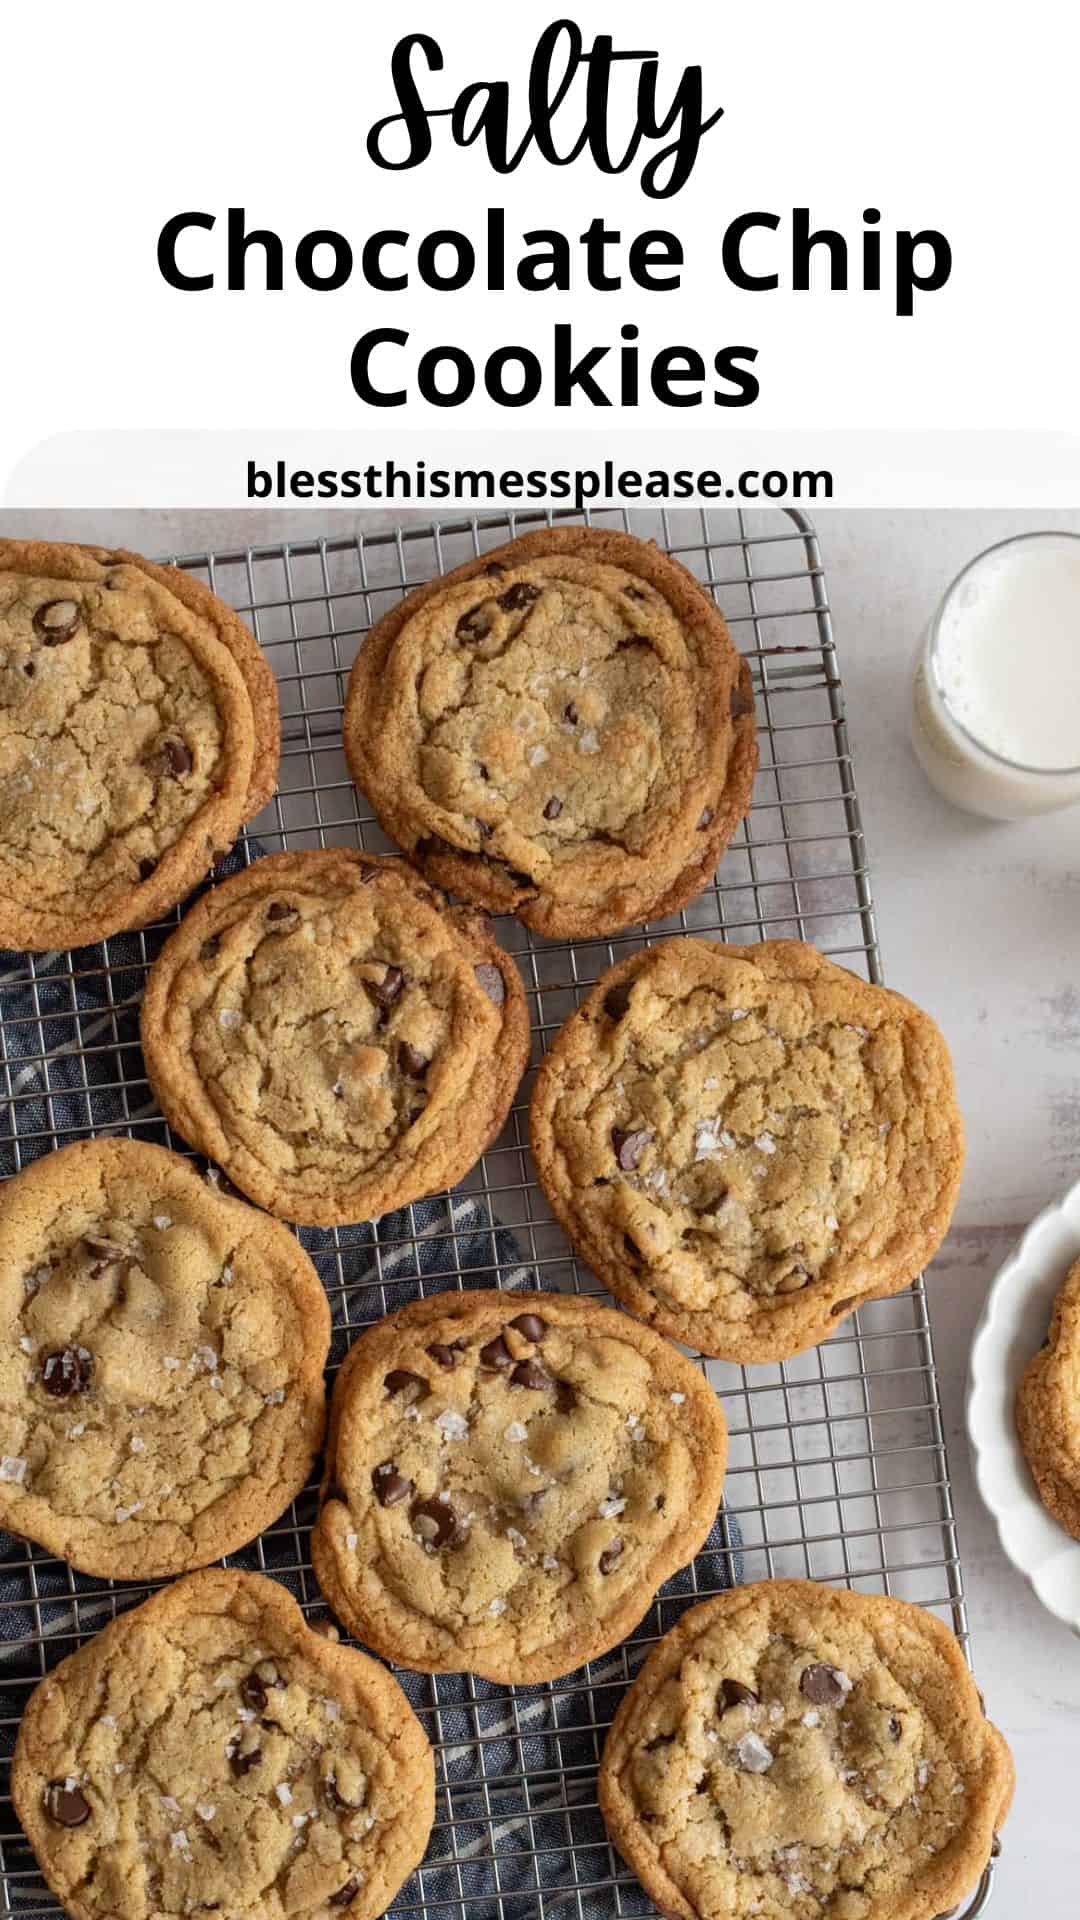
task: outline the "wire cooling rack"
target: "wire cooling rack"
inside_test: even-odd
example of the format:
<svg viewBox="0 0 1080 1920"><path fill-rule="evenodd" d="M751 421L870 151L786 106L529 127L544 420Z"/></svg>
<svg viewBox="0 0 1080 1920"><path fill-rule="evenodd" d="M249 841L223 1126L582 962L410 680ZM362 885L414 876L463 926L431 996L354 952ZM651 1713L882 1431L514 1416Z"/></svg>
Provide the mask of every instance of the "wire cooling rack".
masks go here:
<svg viewBox="0 0 1080 1920"><path fill-rule="evenodd" d="M400 1676L437 1750L438 1819L425 1861L395 1902L395 1913L492 1920L579 1915L579 1920L630 1920L653 1912L646 1895L607 1842L596 1799L596 1772L606 1726L646 1652L689 1604L740 1580L792 1575L913 1599L943 1617L966 1644L966 1619L926 1300L919 1280L904 1294L865 1307L818 1349L777 1366L708 1365L731 1429L724 1511L696 1564L668 1582L638 1630L616 1652L549 1686L506 1688L464 1676ZM683 930L744 943L768 937L803 937L875 983L882 973L822 562L813 528L798 514L722 510L593 514L592 520L658 539L713 592L754 675L762 757L751 810L704 895L677 916L612 940L546 943L507 919L497 929L521 968L531 1005L535 1062L584 991L619 953ZM433 524L418 517L397 529L180 558L250 622L278 675L284 720L280 792L218 872L272 850L340 844L390 850L346 769L339 737L348 670L367 628L411 586L548 517L527 513ZM73 953L0 956L0 1176L77 1136L121 1131L178 1147L152 1101L138 1045L138 1010L145 971L176 920ZM333 1304L335 1363L360 1328L419 1293L492 1285L600 1290L571 1256L534 1183L527 1147L527 1079L501 1138L459 1189L366 1226L302 1233ZM54 1663L148 1590L90 1580L29 1545L0 1534L0 1882L5 1911L27 1917L57 1912L12 1813L5 1775L28 1691ZM285 1517L233 1563L259 1568L287 1583L313 1618L324 1612L307 1553L315 1490L310 1487ZM983 1913L991 1895L992 1863L965 1914Z"/></svg>

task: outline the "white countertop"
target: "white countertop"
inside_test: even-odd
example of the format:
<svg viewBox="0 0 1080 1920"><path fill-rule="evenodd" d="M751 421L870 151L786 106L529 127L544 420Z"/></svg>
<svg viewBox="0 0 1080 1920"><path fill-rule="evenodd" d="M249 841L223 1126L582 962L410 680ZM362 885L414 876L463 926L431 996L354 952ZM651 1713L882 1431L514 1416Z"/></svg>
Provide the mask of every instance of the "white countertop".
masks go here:
<svg viewBox="0 0 1080 1920"><path fill-rule="evenodd" d="M991 1715L1006 1732L1017 1760L1018 1786L997 1879L993 1913L1012 1920L1027 1906L1038 1920L1075 1920L1080 1904L1080 1822L1075 1801L1080 1737L1080 1643L1048 1616L1004 1558L972 1483L962 1412L969 1340L991 1275L1029 1217L1080 1173L1080 809L1002 827L960 814L935 797L914 761L906 736L906 686L914 643L948 580L975 551L1013 532L1050 524L1080 531L1080 511L1038 516L1008 512L818 512L816 517L828 579L887 978L938 1017L952 1047L969 1135L967 1171L953 1228L930 1277L930 1297L975 1661ZM5 515L3 533L97 540L159 554L348 530L360 516L282 511L123 514ZM394 516L370 513L368 525Z"/></svg>

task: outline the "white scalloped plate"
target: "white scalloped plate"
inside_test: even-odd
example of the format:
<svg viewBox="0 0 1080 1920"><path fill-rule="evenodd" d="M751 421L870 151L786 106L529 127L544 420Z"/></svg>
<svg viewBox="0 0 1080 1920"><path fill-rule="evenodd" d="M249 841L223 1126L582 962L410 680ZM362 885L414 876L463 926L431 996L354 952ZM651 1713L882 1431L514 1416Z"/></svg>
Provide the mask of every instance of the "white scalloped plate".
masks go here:
<svg viewBox="0 0 1080 1920"><path fill-rule="evenodd" d="M1035 1218L993 1281L973 1340L966 1407L967 1424L979 1492L995 1520L1004 1553L1028 1581L1045 1608L1080 1635L1080 1544L1052 1519L1041 1504L1016 1433L1014 1403L1022 1372L1045 1339L1053 1302L1069 1268L1080 1256L1080 1182Z"/></svg>

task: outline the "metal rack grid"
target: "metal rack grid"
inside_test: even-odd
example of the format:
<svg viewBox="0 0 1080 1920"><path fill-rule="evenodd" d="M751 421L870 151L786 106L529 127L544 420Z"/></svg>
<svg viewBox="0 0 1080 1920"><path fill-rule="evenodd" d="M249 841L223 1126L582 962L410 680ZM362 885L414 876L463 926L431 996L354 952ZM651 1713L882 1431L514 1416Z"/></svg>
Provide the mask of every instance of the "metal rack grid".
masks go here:
<svg viewBox="0 0 1080 1920"><path fill-rule="evenodd" d="M396 1900L394 1912L514 1920L533 1915L632 1920L653 1908L607 1841L596 1803L595 1775L606 1726L646 1651L688 1605L736 1581L790 1574L913 1599L942 1616L966 1644L966 1618L925 1293L920 1279L903 1295L866 1306L823 1345L785 1364L743 1368L710 1361L707 1370L722 1397L732 1439L724 1509L697 1563L667 1583L638 1630L613 1654L549 1686L507 1689L465 1676L400 1675L436 1747L440 1796L427 1859ZM606 941L546 943L507 919L497 929L521 968L531 1007L535 1060L588 986L619 953L683 930L743 942L769 937L802 937L875 982L881 977L871 893L823 570L814 529L797 513L708 510L591 514L591 520L658 539L712 591L753 671L762 752L752 808L704 895L675 917ZM280 792L230 856L234 864L277 849L343 844L390 850L344 765L339 728L349 668L366 630L408 587L551 516L538 513L428 522L294 543L180 558L251 623L278 676L284 721ZM138 1046L138 1008L144 973L178 916L76 953L0 956L0 1176L77 1136L119 1131L179 1148L152 1102ZM533 1180L527 1148L528 1076L501 1138L451 1197L394 1214L375 1226L300 1232L325 1282L334 1312L334 1363L360 1328L419 1293L492 1284L600 1290L572 1257ZM25 1698L44 1671L148 1589L89 1580L31 1546L0 1534L0 1879L5 1910L27 1917L57 1912L12 1813L5 1772ZM286 1582L313 1617L323 1610L306 1549L315 1491L310 1487L282 1520L232 1563L257 1567ZM992 1862L965 1914L983 1913L992 1891Z"/></svg>

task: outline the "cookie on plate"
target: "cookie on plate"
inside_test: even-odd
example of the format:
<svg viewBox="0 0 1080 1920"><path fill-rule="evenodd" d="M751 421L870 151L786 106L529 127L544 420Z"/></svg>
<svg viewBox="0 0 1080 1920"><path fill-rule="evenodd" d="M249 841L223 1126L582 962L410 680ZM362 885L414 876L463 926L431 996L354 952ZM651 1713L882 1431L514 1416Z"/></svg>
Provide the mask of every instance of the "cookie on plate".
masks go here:
<svg viewBox="0 0 1080 1920"><path fill-rule="evenodd" d="M1026 1368L1017 1394L1016 1411L1018 1434L1043 1504L1056 1521L1080 1541L1080 1261L1075 1262L1055 1300L1047 1342Z"/></svg>
<svg viewBox="0 0 1080 1920"><path fill-rule="evenodd" d="M605 1746L599 1784L600 1806L611 1837L661 1911L680 1920L819 1920L938 1920L972 1889L986 1865L1012 1796L1014 1769L1005 1739L986 1719L957 1640L936 1617L907 1602L792 1579L741 1586L690 1610L654 1649L620 1707Z"/></svg>
<svg viewBox="0 0 1080 1920"><path fill-rule="evenodd" d="M306 1482L322 1438L330 1317L326 1296L313 1265L288 1229L207 1184L186 1161L156 1146L120 1138L77 1142L39 1160L0 1187L0 1526L34 1540L87 1574L119 1579L162 1578L197 1567L246 1544L278 1517Z"/></svg>
<svg viewBox="0 0 1080 1920"><path fill-rule="evenodd" d="M254 639L231 609L190 576L129 554L79 546L0 540L0 947L36 950L82 945L148 922L173 908L199 881L274 790L278 756L278 709L274 678Z"/></svg>
<svg viewBox="0 0 1080 1920"><path fill-rule="evenodd" d="M162 1914L218 1913L223 1920L338 1915L367 1920L382 1914L423 1854L434 1816L434 1772L431 1748L400 1687L377 1662L312 1632L292 1596L272 1579L231 1569L191 1574L115 1620L57 1667L33 1692L20 1725L11 1777L12 1802L49 1884L73 1920L157 1920Z"/></svg>
<svg viewBox="0 0 1080 1920"><path fill-rule="evenodd" d="M750 676L711 597L684 568L653 545L617 531L562 525L525 535L415 590L372 628L353 668L343 725L349 766L386 829L431 879L493 912L510 912L544 935L570 938L600 934L672 913L703 890L750 799L757 754Z"/></svg>
<svg viewBox="0 0 1080 1920"><path fill-rule="evenodd" d="M433 1296L387 1317L356 1341L335 1386L320 1512L311 1543L316 1576L333 1611L369 1646L402 1664L430 1671L469 1670L499 1682L532 1682L567 1673L612 1647L638 1623L663 1581L693 1558L714 1525L726 1463L727 1431L716 1395L694 1363L629 1317L572 1295L483 1291Z"/></svg>
<svg viewBox="0 0 1080 1920"><path fill-rule="evenodd" d="M742 1362L776 1361L822 1340L842 1317L863 1302L901 1290L933 1254L946 1232L959 1185L964 1143L947 1048L930 1018L898 994L868 984L797 941L734 947L685 938L636 953L606 972L562 1029L540 1067L531 1104L531 1140L540 1178L556 1216L585 1261L637 1315L700 1352Z"/></svg>
<svg viewBox="0 0 1080 1920"><path fill-rule="evenodd" d="M500 1131L528 1058L528 1024L524 994L516 968L477 915L445 904L405 862L339 849L269 855L208 893L187 914L150 969L142 1007L142 1043L150 1082L164 1113L177 1132L219 1164L242 1193L285 1219L321 1225L372 1219L460 1180Z"/></svg>

